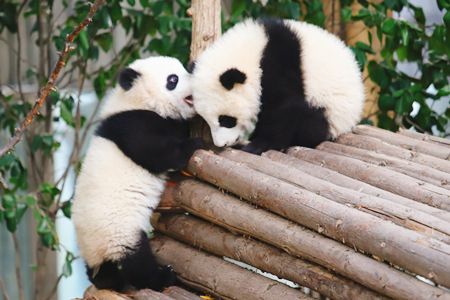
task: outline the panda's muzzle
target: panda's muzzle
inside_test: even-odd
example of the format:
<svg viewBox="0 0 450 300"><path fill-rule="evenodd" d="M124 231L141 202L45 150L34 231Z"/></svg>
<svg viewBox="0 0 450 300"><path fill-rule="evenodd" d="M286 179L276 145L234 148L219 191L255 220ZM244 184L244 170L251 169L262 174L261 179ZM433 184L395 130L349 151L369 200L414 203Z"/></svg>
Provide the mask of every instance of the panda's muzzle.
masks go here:
<svg viewBox="0 0 450 300"><path fill-rule="evenodd" d="M190 95L186 97L183 99L184 102L191 107L193 107L193 99L192 95Z"/></svg>

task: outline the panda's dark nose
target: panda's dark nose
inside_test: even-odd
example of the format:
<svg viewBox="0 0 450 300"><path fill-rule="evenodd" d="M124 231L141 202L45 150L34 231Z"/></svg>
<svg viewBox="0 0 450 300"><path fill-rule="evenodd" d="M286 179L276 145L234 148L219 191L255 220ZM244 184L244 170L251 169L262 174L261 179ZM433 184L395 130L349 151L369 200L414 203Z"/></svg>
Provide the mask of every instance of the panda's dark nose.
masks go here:
<svg viewBox="0 0 450 300"><path fill-rule="evenodd" d="M230 128L231 128L235 127L237 123L237 119L234 117L229 116L225 115L220 115L218 120L221 127Z"/></svg>

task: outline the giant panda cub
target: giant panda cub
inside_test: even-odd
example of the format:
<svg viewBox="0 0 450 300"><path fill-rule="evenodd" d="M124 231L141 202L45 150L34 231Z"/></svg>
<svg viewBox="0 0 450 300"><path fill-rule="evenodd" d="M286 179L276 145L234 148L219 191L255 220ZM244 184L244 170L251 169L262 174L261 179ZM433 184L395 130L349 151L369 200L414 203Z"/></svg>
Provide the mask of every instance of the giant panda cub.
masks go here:
<svg viewBox="0 0 450 300"><path fill-rule="evenodd" d="M197 139L189 139L189 131L186 119L194 115L191 93L190 76L178 60L167 57L152 57L135 61L121 72L118 79L119 86L114 90L105 104L101 116L101 122L97 129L87 153L77 182L72 213L80 252L87 265L89 279L98 288L114 289L119 291L133 287L138 289L147 288L158 290L165 286L173 283L175 275L171 268L158 266L151 251L147 235L150 226L149 221L151 214L158 204L165 185L165 173L169 170L178 170L184 168L193 152L201 146L201 141Z"/></svg>
<svg viewBox="0 0 450 300"><path fill-rule="evenodd" d="M335 138L340 134L348 131L360 120L364 99L364 89L358 65L351 50L335 36L316 26L299 21L270 19L268 20L248 20L234 26L202 53L194 64L192 82L194 106L198 114L203 117L210 127L214 144L220 147L241 144L244 151L259 154L269 149L281 150L294 145L314 147L325 140Z"/></svg>

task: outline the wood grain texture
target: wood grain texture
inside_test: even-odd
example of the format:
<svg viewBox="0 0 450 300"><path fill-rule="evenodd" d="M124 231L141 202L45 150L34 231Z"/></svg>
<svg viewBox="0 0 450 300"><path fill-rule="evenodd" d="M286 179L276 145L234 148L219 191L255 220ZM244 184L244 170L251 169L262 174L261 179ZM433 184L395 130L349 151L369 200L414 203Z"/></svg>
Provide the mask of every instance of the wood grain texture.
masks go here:
<svg viewBox="0 0 450 300"><path fill-rule="evenodd" d="M150 241L150 243L158 260L164 265L171 265L185 284L190 285L194 288L202 291L211 293L216 296L225 299L237 299L260 300L265 299L269 300L274 299L312 299L300 291L289 287L281 283L273 281L267 278L225 261L220 258L195 249L177 241L165 236L158 236Z"/></svg>
<svg viewBox="0 0 450 300"><path fill-rule="evenodd" d="M375 186L419 202L421 202L450 212L450 198L448 194L448 190L442 188L383 167L363 162L354 158L327 152L319 150L300 147L293 147L288 150L288 154L298 158L336 171L340 173Z"/></svg>
<svg viewBox="0 0 450 300"><path fill-rule="evenodd" d="M319 264L376 291L381 294L397 299L450 299L450 295L444 291L420 281L379 261L375 260L340 243L266 211L232 197L206 184L195 181L185 181L178 187L177 199L184 208L193 214L235 232L254 237L285 251L290 254ZM364 235L365 240L371 239L369 233Z"/></svg>
<svg viewBox="0 0 450 300"><path fill-rule="evenodd" d="M267 244L250 238L234 234L220 227L191 216L181 215L174 215L161 218L157 226L157 230L175 239L180 240L191 245L219 256L225 256L251 265L261 270L289 280L314 290L327 297L338 300L357 299L383 299L384 297L348 279L332 273L324 268L292 256L285 252Z"/></svg>
<svg viewBox="0 0 450 300"><path fill-rule="evenodd" d="M193 156L188 167L189 171L202 179L242 197L250 202L309 228L318 231L322 234L374 255L406 269L430 279L440 284L450 287L450 245L375 217L360 211L335 202L304 189L295 186L286 182L255 171L248 167L200 149Z"/></svg>

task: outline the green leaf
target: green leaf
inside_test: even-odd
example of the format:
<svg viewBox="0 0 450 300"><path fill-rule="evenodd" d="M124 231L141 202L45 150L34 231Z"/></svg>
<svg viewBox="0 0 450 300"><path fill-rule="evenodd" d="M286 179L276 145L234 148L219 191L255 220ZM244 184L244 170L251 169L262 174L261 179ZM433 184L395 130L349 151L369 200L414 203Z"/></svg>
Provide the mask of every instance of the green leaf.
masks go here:
<svg viewBox="0 0 450 300"><path fill-rule="evenodd" d="M89 47L89 38L86 30L81 30L78 37L80 43L80 47L86 51Z"/></svg>
<svg viewBox="0 0 450 300"><path fill-rule="evenodd" d="M402 46L398 48L396 52L397 54L397 58L398 56L399 61L403 61L406 60L407 56L407 52L408 50L406 46Z"/></svg>
<svg viewBox="0 0 450 300"><path fill-rule="evenodd" d="M375 54L375 51L368 45L362 42L358 41L355 45L356 47L364 52L370 53L371 54Z"/></svg>
<svg viewBox="0 0 450 300"><path fill-rule="evenodd" d="M394 19L388 18L390 19L386 19L382 24L381 28L383 33L390 35L393 35L395 31L396 27L396 23Z"/></svg>
<svg viewBox="0 0 450 300"><path fill-rule="evenodd" d="M97 42L101 48L104 52L108 52L112 47L113 43L113 41L111 33L107 32L96 36L95 38Z"/></svg>
<svg viewBox="0 0 450 300"><path fill-rule="evenodd" d="M378 84L382 89L386 88L388 86L389 80L388 76L384 69L378 64L374 61L370 61L368 65L368 70L371 80Z"/></svg>
<svg viewBox="0 0 450 300"><path fill-rule="evenodd" d="M71 214L72 202L70 201L66 201L62 204L61 209L64 215L65 216L70 219L71 218Z"/></svg>
<svg viewBox="0 0 450 300"><path fill-rule="evenodd" d="M378 115L378 127L386 129L392 131L397 131L398 127L394 120L385 113L382 113Z"/></svg>
<svg viewBox="0 0 450 300"><path fill-rule="evenodd" d="M392 110L395 108L395 104L396 102L395 98L388 94L385 94L381 95L378 102L379 108L383 111L387 111Z"/></svg>
<svg viewBox="0 0 450 300"><path fill-rule="evenodd" d="M447 29L450 28L450 10L446 12L443 18L444 22L447 27Z"/></svg>
<svg viewBox="0 0 450 300"><path fill-rule="evenodd" d="M404 46L408 46L409 38L409 32L408 28L404 27L401 28L402 43Z"/></svg>
<svg viewBox="0 0 450 300"><path fill-rule="evenodd" d="M17 222L20 222L28 207L25 203L17 203L17 209L16 214Z"/></svg>
<svg viewBox="0 0 450 300"><path fill-rule="evenodd" d="M134 6L135 4L135 0L127 0L127 1L130 6Z"/></svg>
<svg viewBox="0 0 450 300"><path fill-rule="evenodd" d="M345 7L341 9L341 17L343 22L349 22L351 19L352 15L352 11L350 7Z"/></svg>

